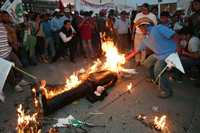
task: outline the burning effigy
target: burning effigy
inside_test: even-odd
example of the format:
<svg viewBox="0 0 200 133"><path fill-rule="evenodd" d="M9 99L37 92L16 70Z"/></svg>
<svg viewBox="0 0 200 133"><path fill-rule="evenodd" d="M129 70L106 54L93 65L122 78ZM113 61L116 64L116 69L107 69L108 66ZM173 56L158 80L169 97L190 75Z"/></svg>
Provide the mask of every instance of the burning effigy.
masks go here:
<svg viewBox="0 0 200 133"><path fill-rule="evenodd" d="M109 41L102 42L102 49L104 53L105 57L104 61L97 59L92 66L87 69L86 70L82 68L79 72L75 72L68 78L66 78L66 82L63 84L55 85L51 85L47 84L45 80L41 81L40 85L34 87L37 91L35 98L41 108L41 110L44 114L48 114L68 104L72 103L72 102L81 98L85 97L92 103L102 99L106 96L107 96L106 90L111 87L114 86L118 78L118 73L122 72L126 72L130 70L124 69L122 65L125 64L126 60L124 55L119 53L118 50L112 41L108 40ZM133 72L131 69L129 73Z"/></svg>

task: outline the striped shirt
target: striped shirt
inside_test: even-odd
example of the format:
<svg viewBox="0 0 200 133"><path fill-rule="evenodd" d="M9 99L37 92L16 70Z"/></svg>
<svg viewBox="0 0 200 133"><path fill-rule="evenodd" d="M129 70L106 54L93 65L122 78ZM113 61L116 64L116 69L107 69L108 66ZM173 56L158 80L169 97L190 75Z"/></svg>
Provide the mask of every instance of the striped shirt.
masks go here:
<svg viewBox="0 0 200 133"><path fill-rule="evenodd" d="M12 49L9 45L8 41L8 37L6 29L3 24L4 23L0 23L0 58L7 58L9 56Z"/></svg>

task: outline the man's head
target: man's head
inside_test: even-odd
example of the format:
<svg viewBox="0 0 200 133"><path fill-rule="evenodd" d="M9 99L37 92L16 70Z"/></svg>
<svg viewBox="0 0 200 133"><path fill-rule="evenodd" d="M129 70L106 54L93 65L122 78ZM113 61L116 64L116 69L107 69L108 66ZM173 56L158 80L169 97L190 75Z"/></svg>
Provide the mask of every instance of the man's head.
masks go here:
<svg viewBox="0 0 200 133"><path fill-rule="evenodd" d="M65 19L64 24L65 29L70 29L71 28L71 24L70 20L66 20Z"/></svg>
<svg viewBox="0 0 200 133"><path fill-rule="evenodd" d="M142 5L142 9L141 9L143 14L147 15L148 13L149 15L149 4L145 3Z"/></svg>
<svg viewBox="0 0 200 133"><path fill-rule="evenodd" d="M161 12L160 16L160 20L162 24L168 24L169 22L170 15L168 11L164 11L162 12Z"/></svg>
<svg viewBox="0 0 200 133"><path fill-rule="evenodd" d="M141 23L138 27L142 32L143 34L147 34L148 32L148 26L151 24L149 22L145 21Z"/></svg>
<svg viewBox="0 0 200 133"><path fill-rule="evenodd" d="M1 21L4 23L11 23L12 21L11 16L7 13L9 12L3 11L1 13Z"/></svg>
<svg viewBox="0 0 200 133"><path fill-rule="evenodd" d="M124 9L120 14L120 18L124 21L126 20L127 13Z"/></svg>
<svg viewBox="0 0 200 133"><path fill-rule="evenodd" d="M192 5L192 10L195 12L200 11L200 0L193 0Z"/></svg>
<svg viewBox="0 0 200 133"><path fill-rule="evenodd" d="M189 41L189 40L192 36L192 32L191 27L183 27L183 28L177 31L177 33L180 37L181 40L184 40Z"/></svg>

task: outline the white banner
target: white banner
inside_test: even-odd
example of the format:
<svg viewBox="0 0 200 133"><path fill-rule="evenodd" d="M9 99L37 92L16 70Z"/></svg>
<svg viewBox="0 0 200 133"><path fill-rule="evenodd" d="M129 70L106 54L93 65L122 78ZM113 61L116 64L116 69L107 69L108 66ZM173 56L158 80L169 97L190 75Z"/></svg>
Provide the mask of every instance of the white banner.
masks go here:
<svg viewBox="0 0 200 133"><path fill-rule="evenodd" d="M18 23L22 23L24 22L23 15L24 13L22 0L6 0L6 1L2 7L1 6L1 10L7 11L11 16L14 22L18 24Z"/></svg>
<svg viewBox="0 0 200 133"><path fill-rule="evenodd" d="M4 59L0 58L0 93L2 93L5 82L9 73L11 68L12 68L13 65L14 67L14 63L8 61Z"/></svg>

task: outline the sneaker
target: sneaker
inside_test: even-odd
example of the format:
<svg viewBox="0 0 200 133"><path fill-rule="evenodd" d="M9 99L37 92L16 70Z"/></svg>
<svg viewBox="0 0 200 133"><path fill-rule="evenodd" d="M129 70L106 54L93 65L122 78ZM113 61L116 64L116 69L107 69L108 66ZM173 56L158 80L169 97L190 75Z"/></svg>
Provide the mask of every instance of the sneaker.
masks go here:
<svg viewBox="0 0 200 133"><path fill-rule="evenodd" d="M19 84L15 86L15 91L20 92L24 91L24 90Z"/></svg>
<svg viewBox="0 0 200 133"><path fill-rule="evenodd" d="M160 98L164 99L168 98L172 96L172 93L165 91L161 91L158 96Z"/></svg>
<svg viewBox="0 0 200 133"><path fill-rule="evenodd" d="M26 86L30 84L31 83L24 80L21 80L18 84L21 86Z"/></svg>
<svg viewBox="0 0 200 133"><path fill-rule="evenodd" d="M0 93L0 100L1 102L5 102L5 97L3 93Z"/></svg>

